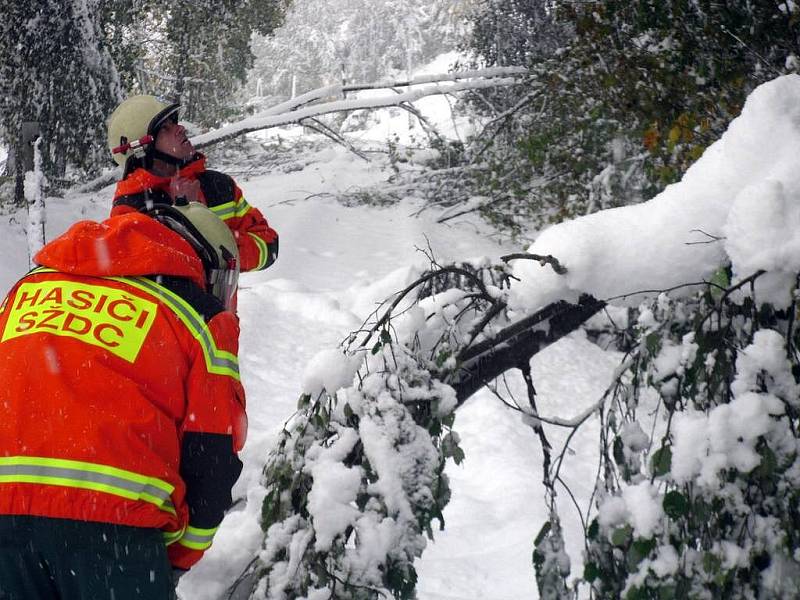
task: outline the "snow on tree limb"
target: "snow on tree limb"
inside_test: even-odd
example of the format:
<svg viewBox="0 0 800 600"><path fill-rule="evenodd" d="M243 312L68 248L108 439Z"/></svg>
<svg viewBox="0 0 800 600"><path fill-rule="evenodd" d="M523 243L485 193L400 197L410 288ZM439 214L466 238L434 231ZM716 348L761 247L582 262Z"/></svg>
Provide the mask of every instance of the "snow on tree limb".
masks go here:
<svg viewBox="0 0 800 600"><path fill-rule="evenodd" d="M520 83L525 70L517 67L487 69L442 75L421 76L407 81L348 86L338 85L323 87L266 110L259 115L192 138L192 143L199 149L242 135L256 131L291 124L298 124L303 120L337 112L390 107L414 102L428 96L449 94L461 91L515 85ZM300 108L313 102L342 95L349 91L391 89L423 85L426 87L374 98L355 98L324 102Z"/></svg>
<svg viewBox="0 0 800 600"><path fill-rule="evenodd" d="M267 598L314 597L366 600L381 596L402 599L414 598L417 576L414 564L433 535L434 520L444 525L442 513L451 495L444 465L451 459L458 464L465 457L453 428L456 407L491 378L528 363L531 355L570 332L604 304L586 297L578 306L560 302L522 320L510 323L505 310L509 281L507 265L461 263L441 266L432 261L432 267L390 300L345 342L346 349L315 357L306 376L297 414L284 429L266 464L264 484L268 491L262 509L265 542L257 563L250 566L240 579L248 592L258 587ZM526 378L531 411L538 417L529 365ZM550 445L540 425L539 433L549 461ZM575 428L588 417L578 415ZM374 540L390 540L390 544L376 544Z"/></svg>
<svg viewBox="0 0 800 600"><path fill-rule="evenodd" d="M342 96L347 93L352 92L379 89L391 89L431 83L453 82L480 77L485 78L502 77L523 75L528 71L521 67L499 67L450 73L423 75L400 81L380 81L368 84L356 84L344 85L338 84L321 87L310 91L262 111L258 116L263 117L282 114L300 107L325 98Z"/></svg>

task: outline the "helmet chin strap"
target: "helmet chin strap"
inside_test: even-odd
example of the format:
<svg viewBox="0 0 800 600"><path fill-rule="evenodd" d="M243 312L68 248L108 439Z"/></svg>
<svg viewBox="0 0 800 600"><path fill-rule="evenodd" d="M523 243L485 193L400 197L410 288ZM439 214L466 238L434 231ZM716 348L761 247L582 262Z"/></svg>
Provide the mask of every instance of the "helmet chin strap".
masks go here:
<svg viewBox="0 0 800 600"><path fill-rule="evenodd" d="M186 159L181 159L151 147L148 153L150 160L149 162L152 166L152 160L157 159L169 164L177 167L178 169L182 168L194 160L194 155Z"/></svg>

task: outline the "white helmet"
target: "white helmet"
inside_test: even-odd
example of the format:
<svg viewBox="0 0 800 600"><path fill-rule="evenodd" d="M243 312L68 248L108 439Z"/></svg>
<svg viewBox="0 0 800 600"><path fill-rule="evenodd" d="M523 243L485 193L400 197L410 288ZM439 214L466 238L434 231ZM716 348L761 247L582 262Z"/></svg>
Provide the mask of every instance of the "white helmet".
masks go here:
<svg viewBox="0 0 800 600"><path fill-rule="evenodd" d="M150 95L139 95L129 97L116 108L107 121L108 146L117 165L124 166L129 157L143 155L153 141L160 127L169 119L176 119L181 104L175 102L171 103Z"/></svg>
<svg viewBox="0 0 800 600"><path fill-rule="evenodd" d="M239 266L238 248L234 236L226 224L201 202L187 202L184 198L178 198L174 205L156 204L142 212L154 218L186 239L201 259L205 270L207 291L217 297L227 309L232 309L238 284Z"/></svg>

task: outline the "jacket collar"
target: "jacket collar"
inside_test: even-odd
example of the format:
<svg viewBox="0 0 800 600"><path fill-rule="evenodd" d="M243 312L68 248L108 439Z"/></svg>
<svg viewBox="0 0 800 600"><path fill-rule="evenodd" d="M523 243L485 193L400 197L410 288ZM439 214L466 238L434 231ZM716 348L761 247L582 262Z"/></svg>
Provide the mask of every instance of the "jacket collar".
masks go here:
<svg viewBox="0 0 800 600"><path fill-rule="evenodd" d="M159 176L141 167L136 169L124 179L118 182L116 188L114 196L116 198L141 193L147 190L162 190L166 191L169 187L170 182L174 176L170 177ZM192 161L178 171L178 176L190 179L194 179L206 170L205 166L206 158L202 153L197 153Z"/></svg>

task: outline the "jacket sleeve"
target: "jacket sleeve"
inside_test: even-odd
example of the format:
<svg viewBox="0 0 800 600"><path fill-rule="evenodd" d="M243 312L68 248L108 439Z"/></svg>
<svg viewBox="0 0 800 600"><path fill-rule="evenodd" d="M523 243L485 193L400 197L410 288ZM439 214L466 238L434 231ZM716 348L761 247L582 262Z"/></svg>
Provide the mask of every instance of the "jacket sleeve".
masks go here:
<svg viewBox="0 0 800 600"><path fill-rule="evenodd" d="M209 207L223 219L236 236L240 255L240 271L254 271L266 269L278 258L278 233L270 227L266 219L259 210L249 205L245 199L240 188L233 181L233 203Z"/></svg>
<svg viewBox="0 0 800 600"><path fill-rule="evenodd" d="M198 561L209 547L225 513L232 504L231 490L243 467L236 453L243 447L247 427L243 389L239 381L236 360L238 341L238 322L232 313L220 312L207 323L211 339L210 350L199 349L193 358L188 382L186 411L181 427L181 455L180 474L186 486L186 501L189 511L189 523L182 537L168 547L168 555L172 566L187 570Z"/></svg>

